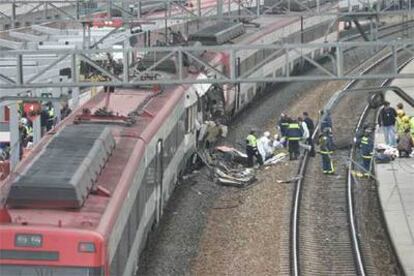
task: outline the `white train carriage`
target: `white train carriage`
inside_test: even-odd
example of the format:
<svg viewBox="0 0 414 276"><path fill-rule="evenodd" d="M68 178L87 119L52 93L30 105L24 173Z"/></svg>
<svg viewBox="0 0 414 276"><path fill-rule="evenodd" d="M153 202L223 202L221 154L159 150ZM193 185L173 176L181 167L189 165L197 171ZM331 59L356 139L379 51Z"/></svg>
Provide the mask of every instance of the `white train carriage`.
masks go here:
<svg viewBox="0 0 414 276"><path fill-rule="evenodd" d="M311 16L298 19L292 18L275 18L263 16L251 22L253 25L260 26L253 28L251 27L245 28L245 33L230 41L234 44L241 44L245 45L260 44L274 44L279 42L286 43L316 43L333 42L337 40L338 36L338 30L336 24L333 24L335 17L327 15L322 17L316 16ZM300 54L293 51L289 51L289 64L286 64L286 58L283 53L268 49L238 51L235 56L239 61L239 72L240 76L255 77L273 76L274 77L286 75L286 70L293 71L303 62L302 54L314 59L317 59L326 54L331 50L330 48L318 49L308 49L303 49ZM241 83L239 86L239 91L235 94L236 87L232 85L228 85L223 89L224 97L227 101L225 105L229 110L225 111L235 114L252 101L252 99L266 87L266 83ZM228 58L224 57L217 57L221 62L228 63ZM336 5L325 8L335 9Z"/></svg>

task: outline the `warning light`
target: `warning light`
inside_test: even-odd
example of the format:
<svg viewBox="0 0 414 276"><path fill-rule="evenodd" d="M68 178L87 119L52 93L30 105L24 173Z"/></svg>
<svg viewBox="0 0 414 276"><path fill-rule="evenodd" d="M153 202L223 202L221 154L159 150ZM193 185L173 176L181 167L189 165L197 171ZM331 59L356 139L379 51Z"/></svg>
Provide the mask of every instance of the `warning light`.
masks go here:
<svg viewBox="0 0 414 276"><path fill-rule="evenodd" d="M96 248L94 243L90 242L80 242L78 247L78 251L81 252L92 253L96 252Z"/></svg>

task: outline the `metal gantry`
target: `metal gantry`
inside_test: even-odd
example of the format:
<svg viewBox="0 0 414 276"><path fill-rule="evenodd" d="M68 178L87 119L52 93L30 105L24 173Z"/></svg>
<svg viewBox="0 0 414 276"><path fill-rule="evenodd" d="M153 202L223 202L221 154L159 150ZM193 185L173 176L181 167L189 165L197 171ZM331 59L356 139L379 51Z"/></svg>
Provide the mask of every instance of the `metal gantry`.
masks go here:
<svg viewBox="0 0 414 276"><path fill-rule="evenodd" d="M70 87L114 86L133 87L141 85L153 85L209 83L223 84L229 83L271 82L306 81L397 78L413 78L414 74L410 73L398 73L396 66L390 67L386 73L369 73L362 75L352 73L345 71L343 55L346 50L359 48L376 50L382 48L387 48L392 54L395 61L402 53L407 52L414 56L414 51L409 47L414 43L414 39L401 41L381 42L340 42L297 44L261 44L239 45L205 46L151 47L115 49L84 49L38 50L34 51L26 50L14 50L0 52L0 57L13 57L16 64L14 72L10 72L10 76L2 75L0 79L0 89L23 89L53 87L55 88ZM55 62L29 78L24 75L22 67L26 57L45 54L56 55ZM67 57L71 58L70 69L73 74L72 78L50 82L37 81L49 68L63 61ZM257 51L265 51L273 54L273 59L265 59L251 70L238 75L237 60ZM120 68L120 75L115 73L94 60L94 57L104 54L122 54L124 62L117 64ZM317 69L316 74L309 76L298 74L292 76L290 68L300 59L306 61ZM88 64L96 70L97 74L105 77L96 79L86 79L79 70L79 61ZM132 57L138 55L158 55L162 57L146 68L140 68L139 62ZM203 57L203 53L215 53L229 59L223 69L217 69L217 65L223 61L218 61L216 65ZM308 53L320 50L331 57L331 63L327 65L312 59ZM176 73L172 74L163 73L158 66L168 60L172 60L176 67ZM280 72L274 71L263 73L267 66L273 66L278 60L285 65ZM210 77L202 80L194 78L194 74L188 73L190 66L200 72L204 72Z"/></svg>
<svg viewBox="0 0 414 276"><path fill-rule="evenodd" d="M0 71L0 96L0 109L6 104L10 108L11 161L13 167L17 164L19 157L18 113L15 99L29 97L35 99L46 91L59 101L61 96L71 95L75 107L79 100L80 88L103 86L113 86L134 87L142 85L158 85L210 83L219 84L257 82L272 82L396 78L413 78L414 74L398 74L396 66L390 67L388 72L381 74L354 75L345 71L343 55L350 48L370 48L373 52L381 48L389 48L395 60L403 51L414 55L410 47L414 43L406 33L404 40L392 42L376 41L375 31L381 16L401 16L403 22L408 22L413 12L411 1L386 1L354 0L332 1L321 0L309 1L287 0L126 0L0 0L0 30L31 25L32 31L11 30L0 37L0 61L3 67ZM306 44L262 44L210 46L177 46L149 47L143 42L133 48L127 43L130 38L154 31L167 33L167 27L194 22L206 22L210 20L226 20L247 22L260 16L290 17L331 16L335 16L332 26L339 21L353 21L358 28L358 21L370 21L371 36L365 36L366 42L337 42ZM241 72L240 65L250 54L258 51L268 52L268 57ZM311 76L291 74L294 64L307 62L315 67L317 73ZM151 54L162 57L149 66L141 68L139 59ZM309 54L317 49L330 59L330 64L311 59ZM175 73L171 74L159 71L160 64L171 60L175 65ZM105 57L121 56L117 72L109 68ZM90 32L94 25L115 26L112 30ZM95 77L86 76L80 68L86 65L94 69ZM213 54L223 57L218 63L225 63L224 68L207 58ZM200 71L209 77L201 79L195 77ZM39 131L40 122L36 121L34 124ZM142 34L137 35L135 31L137 27ZM281 68L273 70L277 65L283 64ZM65 76L61 75L61 70L66 71ZM113 48L117 43L122 48ZM62 30L56 29L60 25Z"/></svg>
<svg viewBox="0 0 414 276"><path fill-rule="evenodd" d="M312 1L294 0L162 0L147 0L143 1L129 0L42 0L38 1L30 0L1 0L0 5L0 21L8 22L9 27L23 26L23 24L33 23L37 24L47 22L77 22L82 23L91 22L98 13L107 13L104 17L95 18L95 20L105 20L119 18L125 23L136 23L165 20L201 20L224 19L243 19L254 18L261 15L269 14L280 17L289 16L304 16L335 15L340 18L347 19L357 17L372 17L384 15L394 15L413 14L412 1L399 1L385 0L381 1L361 0L344 0L336 1L316 0ZM327 11L323 8L328 4L335 4L338 8ZM238 9L233 9L232 5L236 5Z"/></svg>
<svg viewBox="0 0 414 276"><path fill-rule="evenodd" d="M219 18L223 18L224 14L236 10L246 12L247 8L241 2L234 0L227 0L227 4L220 0L210 0L206 1L198 0L185 1L181 0L152 0L138 1L124 0L120 1L104 0L92 0L88 1L80 0L43 0L39 1L25 0L4 0L0 2L0 22L8 22L8 28L18 27L30 24L38 24L48 22L82 23L91 24L95 21L121 20L121 24L139 24L145 22L149 22L169 20L189 20ZM236 14L232 17L240 17L241 14ZM239 9L233 9L236 4Z"/></svg>

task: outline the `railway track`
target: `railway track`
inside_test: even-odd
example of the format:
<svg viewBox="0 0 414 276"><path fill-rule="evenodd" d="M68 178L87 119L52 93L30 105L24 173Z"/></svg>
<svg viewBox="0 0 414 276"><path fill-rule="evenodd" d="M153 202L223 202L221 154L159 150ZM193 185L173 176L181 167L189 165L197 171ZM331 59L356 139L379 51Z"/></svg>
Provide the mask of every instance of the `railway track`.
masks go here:
<svg viewBox="0 0 414 276"><path fill-rule="evenodd" d="M373 275L377 272L370 257L370 250L366 243L360 241L356 218L352 188L355 180L351 174L352 166L346 166L355 154L355 149L349 150L355 131L354 121L358 121L357 129L362 126L365 121L375 119L375 112L366 107L366 95L354 93L341 98L336 108L331 111L334 123L334 135L339 148L332 157L336 162L336 175L328 176L322 174L319 157L310 160L307 151L298 171L301 177L298 181L294 195L291 223L291 272L295 275L328 275L334 273L340 275ZM347 89L369 87L373 87L386 84L386 82L372 80L368 81L352 81L337 96L347 94ZM389 57L385 56L367 68L365 71L384 70L391 61ZM408 55L402 55L398 61L401 67Z"/></svg>
<svg viewBox="0 0 414 276"><path fill-rule="evenodd" d="M404 27L408 29L412 28L414 25L414 20L409 20L404 23L400 23L388 24L381 26L378 29L378 35L377 39L382 39L388 37L392 35L401 35L402 31L403 26ZM362 37L360 33L356 33L356 34L349 35L344 37L340 37L340 40L347 41L354 41L358 39L361 39Z"/></svg>

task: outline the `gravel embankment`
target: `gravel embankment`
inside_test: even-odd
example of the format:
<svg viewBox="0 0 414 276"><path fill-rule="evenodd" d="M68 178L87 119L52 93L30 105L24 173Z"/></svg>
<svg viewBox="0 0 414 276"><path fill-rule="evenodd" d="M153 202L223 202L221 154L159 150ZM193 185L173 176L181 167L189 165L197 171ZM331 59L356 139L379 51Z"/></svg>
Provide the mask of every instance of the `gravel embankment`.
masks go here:
<svg viewBox="0 0 414 276"><path fill-rule="evenodd" d="M292 193L294 188L292 183L277 183L277 180L286 180L294 177L297 171L298 161L287 161L258 172L259 183L248 191L228 191L221 196L217 202L224 201L237 194L239 202L244 202L236 208L221 210L214 210L210 212L207 225L201 243L200 252L193 264L192 275L284 275L289 274L289 242L288 244ZM304 111L308 111L314 118L318 111L335 91L341 87L342 82L319 84L308 89L306 93L291 103L288 109L282 109L287 113L298 116ZM267 124L269 128L274 125L277 117L267 118Z"/></svg>
<svg viewBox="0 0 414 276"><path fill-rule="evenodd" d="M207 268L217 267L222 258L221 254L229 249L217 247L214 256L207 252L210 242L216 242L217 246L225 243L220 241L221 237L226 237L228 246L233 248L233 252L240 251L235 243L240 242L240 232L245 232L244 239L256 242L259 238L264 237L261 244L269 247L263 250L259 247L248 249L251 255L239 256L240 260L255 262L257 258L267 257L257 263L259 269L265 261L268 265L267 270L276 272L280 270L286 271L288 264L288 254L286 240L288 228L286 221L290 213L291 184L275 184L274 179L285 179L296 173L297 164L288 162L287 165L278 165L259 173L259 180L257 185L248 190L241 191L216 185L209 180L206 173L202 172L178 186L172 197L159 227L151 236L148 245L141 258L140 263L139 275L177 275L205 273L214 273ZM339 83L331 85L327 88L320 84L307 82L303 83L298 82L287 85L281 85L258 100L241 114L229 129L229 135L224 143L233 145L243 140L247 132L253 126L274 131L275 122L282 111L287 111L293 115L298 115L306 109L313 117L329 96L322 91L328 90L333 93L340 87ZM233 204L236 200L238 207L226 209L216 209L225 204ZM238 230L227 231L223 230L238 224ZM280 258L285 263L280 265L274 262ZM263 224L262 219L268 217L267 223ZM249 237L254 229L257 235ZM212 255L207 259L200 256ZM222 232L214 230L222 227ZM267 254L259 254L267 250ZM320 91L315 95L315 90ZM223 225L217 225L221 221ZM234 255L229 252L228 256ZM232 272L237 274L236 269Z"/></svg>
<svg viewBox="0 0 414 276"><path fill-rule="evenodd" d="M259 172L257 184L249 189L241 190L219 186L210 181L206 172L202 171L178 186L167 207L159 227L152 235L140 260L138 275L284 275L289 274L289 260L288 241L289 219L293 187L292 183L278 184L276 180L285 180L297 172L297 162L285 162ZM278 86L264 95L248 108L229 127L229 134L224 144L234 145L243 141L251 127L275 131L274 124L282 111L296 116L307 110L313 119L317 119L317 112L324 105L334 92L341 88L345 82L296 82ZM359 59L354 58L357 63L367 54L362 52ZM318 156L314 162L320 162ZM311 75L316 70L310 70Z"/></svg>

